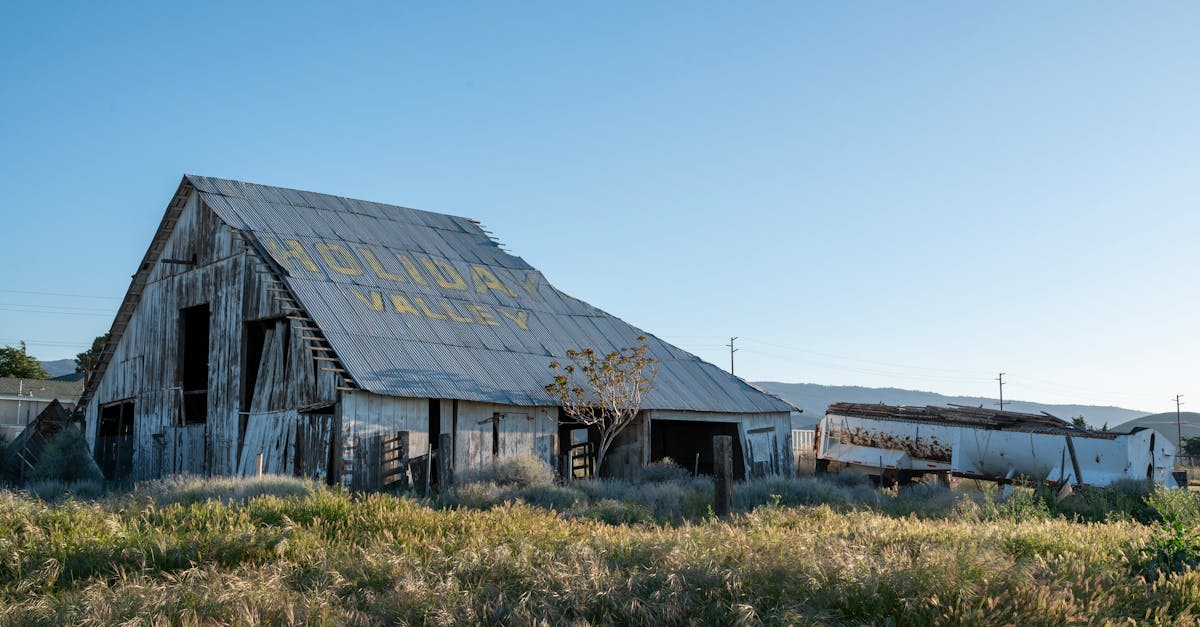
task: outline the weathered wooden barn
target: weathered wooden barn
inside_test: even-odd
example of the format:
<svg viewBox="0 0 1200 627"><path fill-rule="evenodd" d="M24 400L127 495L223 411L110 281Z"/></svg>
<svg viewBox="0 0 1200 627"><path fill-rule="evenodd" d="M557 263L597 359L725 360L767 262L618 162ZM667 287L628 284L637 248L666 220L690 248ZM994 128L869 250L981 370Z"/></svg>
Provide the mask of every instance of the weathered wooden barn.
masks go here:
<svg viewBox="0 0 1200 627"><path fill-rule="evenodd" d="M109 478L144 479L170 474L245 475L257 472L260 454L264 471L342 479L347 444L369 434L406 432L411 455L427 453L447 440L453 450L436 452L459 473L485 468L496 457L530 452L552 463L569 451L586 458L596 434L566 421L543 386L550 381L549 363L573 347L608 351L632 345L644 334L660 371L638 421L627 429L605 462L607 473L635 475L646 462L666 456L708 467L713 434L735 436L735 472L740 475L790 471L792 463L789 405L702 360L552 287L541 273L505 250L474 220L328 195L190 175L183 178L119 309L100 362L81 399L85 432Z"/></svg>

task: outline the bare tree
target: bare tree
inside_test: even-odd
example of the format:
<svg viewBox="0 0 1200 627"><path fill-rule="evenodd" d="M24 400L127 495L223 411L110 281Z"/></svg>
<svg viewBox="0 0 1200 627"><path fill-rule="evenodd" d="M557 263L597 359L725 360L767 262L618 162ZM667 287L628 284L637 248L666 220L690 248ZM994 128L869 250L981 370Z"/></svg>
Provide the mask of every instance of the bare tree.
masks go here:
<svg viewBox="0 0 1200 627"><path fill-rule="evenodd" d="M653 380L657 374L656 359L647 354L646 336L639 336L637 346L619 349L603 355L593 349L567 350L567 356L573 363L563 365L556 361L550 364L550 369L555 373L553 382L545 386L546 391L558 400L567 416L584 425L598 427L601 436L596 455L596 473L600 472L606 454L620 432L636 418L645 395L653 389Z"/></svg>

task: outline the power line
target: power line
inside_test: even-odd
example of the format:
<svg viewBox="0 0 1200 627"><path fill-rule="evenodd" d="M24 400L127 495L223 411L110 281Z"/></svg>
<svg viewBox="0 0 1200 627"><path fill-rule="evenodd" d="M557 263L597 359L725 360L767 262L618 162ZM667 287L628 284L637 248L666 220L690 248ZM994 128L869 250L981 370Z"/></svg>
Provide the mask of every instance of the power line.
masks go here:
<svg viewBox="0 0 1200 627"><path fill-rule="evenodd" d="M46 314L64 315L87 316L108 317L112 317L114 313L99 313L79 312L57 311L40 311L24 309L17 309L0 307L0 311L6 311L23 313Z"/></svg>
<svg viewBox="0 0 1200 627"><path fill-rule="evenodd" d="M865 368L833 363L809 360L799 358L791 356L786 356L750 349L744 348L739 350L770 357L794 363L801 363L865 374L924 380L955 382L963 382L980 383L986 381L985 377L935 375L931 374L904 372Z"/></svg>
<svg viewBox="0 0 1200 627"><path fill-rule="evenodd" d="M0 292L8 293L36 295L94 299L115 300L122 300L121 296L109 296L87 295L53 292L31 291L4 289L0 289Z"/></svg>
<svg viewBox="0 0 1200 627"><path fill-rule="evenodd" d="M65 310L103 312L110 312L114 310L113 308L83 307L78 307L63 305L47 305L32 303L0 303L1 307L20 307L46 309L58 311Z"/></svg>
<svg viewBox="0 0 1200 627"><path fill-rule="evenodd" d="M881 366L893 367L916 370L926 370L934 372L957 373L967 373L983 375L983 371L970 371L962 369L954 369L930 367L862 359L792 347L743 337L744 341L787 350L843 360Z"/></svg>
<svg viewBox="0 0 1200 627"><path fill-rule="evenodd" d="M16 338L2 338L0 341L6 344L20 342L24 342L29 345L42 346L75 347L90 347L91 343L77 342L52 341L32 340Z"/></svg>

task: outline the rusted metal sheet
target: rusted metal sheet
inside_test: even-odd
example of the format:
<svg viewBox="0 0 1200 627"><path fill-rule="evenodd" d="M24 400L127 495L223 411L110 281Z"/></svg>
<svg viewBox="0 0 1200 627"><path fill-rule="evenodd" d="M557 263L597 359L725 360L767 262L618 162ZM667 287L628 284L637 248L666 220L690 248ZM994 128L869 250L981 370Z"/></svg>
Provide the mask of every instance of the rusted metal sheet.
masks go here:
<svg viewBox="0 0 1200 627"><path fill-rule="evenodd" d="M1102 486L1121 479L1144 479L1170 486L1175 484L1169 472L1174 462L1175 446L1152 430L1140 430L1129 433L1099 432L1078 428L1053 417L957 407L897 407L840 403L829 406L817 429L817 456L819 460L840 462L865 467L878 475L893 472L918 473L952 473L960 476L1004 481L1021 474L1041 481Z"/></svg>
<svg viewBox="0 0 1200 627"><path fill-rule="evenodd" d="M855 427L836 431L839 442L844 445L851 445L904 451L913 457L949 463L951 461L952 449L949 443L942 442L935 436L922 438L917 435L903 435L885 431Z"/></svg>

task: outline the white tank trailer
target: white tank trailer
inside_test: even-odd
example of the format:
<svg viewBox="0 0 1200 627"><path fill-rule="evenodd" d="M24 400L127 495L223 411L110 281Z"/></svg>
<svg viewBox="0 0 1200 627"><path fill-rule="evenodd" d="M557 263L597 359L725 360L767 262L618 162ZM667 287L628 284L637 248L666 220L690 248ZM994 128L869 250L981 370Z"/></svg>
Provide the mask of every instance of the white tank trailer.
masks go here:
<svg viewBox="0 0 1200 627"><path fill-rule="evenodd" d="M932 474L1008 482L1020 475L1055 485L1104 486L1121 479L1151 480L1167 487L1178 485L1171 472L1175 461L1176 446L1153 429L1136 429L1128 433L1086 430L1049 414L1037 415L962 406L936 407L904 407L847 403L831 404L816 429L815 441L817 472L827 472L833 462L859 467L888 484L908 482L923 475Z"/></svg>

